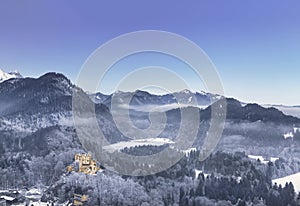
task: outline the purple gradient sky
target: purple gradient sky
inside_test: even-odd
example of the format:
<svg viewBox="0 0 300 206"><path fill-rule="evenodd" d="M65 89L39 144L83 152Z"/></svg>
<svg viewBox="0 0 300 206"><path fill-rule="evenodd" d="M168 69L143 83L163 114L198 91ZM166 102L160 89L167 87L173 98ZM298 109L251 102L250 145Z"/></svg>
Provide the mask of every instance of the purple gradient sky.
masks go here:
<svg viewBox="0 0 300 206"><path fill-rule="evenodd" d="M296 0L285 1L273 0L260 1L256 0L225 0L189 1L178 3L169 0L161 1L84 1L74 0L70 1L58 0L45 1L35 0L20 1L14 0L2 0L0 8L0 68L7 70L18 70L25 76L38 76L48 71L55 71L62 72L74 81L82 65L86 59L98 46L117 36L129 32L148 29L161 30L177 33L186 37L198 44L210 57L216 66L224 84L225 94L247 102L270 103L293 105L300 105L300 97L299 93L300 85L300 1ZM193 90L202 89L195 83Z"/></svg>

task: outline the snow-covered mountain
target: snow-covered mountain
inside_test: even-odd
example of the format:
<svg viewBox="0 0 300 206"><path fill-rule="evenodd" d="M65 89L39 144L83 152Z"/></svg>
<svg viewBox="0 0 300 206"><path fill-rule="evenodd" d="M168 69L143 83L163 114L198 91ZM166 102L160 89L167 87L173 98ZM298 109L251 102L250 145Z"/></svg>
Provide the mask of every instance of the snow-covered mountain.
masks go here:
<svg viewBox="0 0 300 206"><path fill-rule="evenodd" d="M4 165L0 172L0 178L8 179L9 183L13 185L19 185L19 180L31 184L32 170L37 172L33 174L37 176L42 172L34 169L39 168L40 162L52 162L41 171L54 173L55 164L61 161L66 165L72 158L75 151L83 151L82 146L77 137L72 115L72 98L74 94L81 95L84 104L92 104L91 95L87 95L83 90L72 84L70 80L60 73L48 73L38 78L10 79L0 83L0 164ZM227 123L223 136L231 138L228 147L225 141L223 149L238 149L246 146L258 144L264 146L271 144L278 145L285 141L283 134L292 131L300 122L297 118L285 115L275 108L265 108L255 104L242 105L238 100L227 98ZM209 125L211 113L211 104L218 100L220 96L202 92L198 93L193 93L187 90L181 91L175 94L155 95L138 90L134 93L122 92L117 92L113 94L120 106L128 96L134 95L130 104L136 108L151 105L166 107L167 124L158 138L165 138L172 140L176 137L180 124L180 109L168 107L177 103L175 96L187 105L191 103L190 98L195 95L198 105L191 108L197 110L199 105L206 105L207 107L200 109L201 126L199 124L199 132L194 147L201 147L201 142L205 137ZM96 117L103 133L111 144L126 141L133 137L126 136L119 131L116 126L108 106L113 95L106 95L96 94L97 99L104 104L95 104ZM146 128L149 123L149 116L147 112L134 112L130 114L133 122L137 127ZM6 160L12 157L17 159L8 164ZM25 168L29 168L25 176L20 175ZM44 173L42 182L50 181ZM12 173L16 176L24 177L24 179L14 179ZM232 137L235 137L236 144L232 144ZM295 134L294 140L297 141L299 134ZM149 137L157 138L150 133Z"/></svg>
<svg viewBox="0 0 300 206"><path fill-rule="evenodd" d="M13 72L6 72L0 69L0 83L9 79L18 78L23 78L23 76L18 72L17 71Z"/></svg>
<svg viewBox="0 0 300 206"><path fill-rule="evenodd" d="M221 98L223 96L213 94L206 92L200 91L202 92L192 92L188 90L184 90L177 92L166 94L160 95L152 94L146 91L137 90L134 92L126 92L118 91L114 93L109 95L103 94L99 92L94 94L89 94L90 98L97 104L101 103L109 107L111 106L112 99L117 104L122 107L122 106L126 106L126 100L130 100L130 109L141 111L166 111L171 109L178 108L180 103L180 106L194 106L202 108L205 108Z"/></svg>
<svg viewBox="0 0 300 206"><path fill-rule="evenodd" d="M69 177L64 174L66 166L72 163L75 153L85 152L78 138L73 121L72 100L74 94L82 96L83 104L95 105L96 117L100 128L107 139L111 143L112 153L121 150L128 151L135 146L139 146L143 148L135 148L144 156L143 146L148 152L148 145L158 146L171 145L175 142L180 126L185 127L194 120L181 125L181 114L179 108L169 106L177 104L175 96L186 105L192 104L191 97L196 96L197 106L183 108L183 110L191 112L200 111L200 121L196 139L191 148L202 148L203 142L206 138L209 131L211 116L211 109L221 96L211 94L203 92L196 93L186 90L171 94L155 95L139 90L133 93L123 92L117 92L111 95L104 95L100 93L92 95L86 93L75 85L62 74L54 73L48 73L38 78L8 79L0 84L0 187L17 187L24 186L29 187L39 184L56 186L60 188L62 184L52 184L60 180L64 182ZM282 158L292 158L291 154L299 158L300 132L300 119L287 115L275 108L265 108L256 104L245 104L231 98L226 98L227 106L227 112L226 121L221 140L216 149L230 153L237 151L249 154ZM154 136L149 131L149 138L136 140L131 135L126 136L120 132L116 126L109 107L113 95L115 95L116 101L121 105L128 96L134 96L131 102L132 107L143 109L147 106L165 107L167 121L164 130L158 135ZM129 114L132 121L138 128L146 128L149 123L149 113L135 111ZM284 138L284 134L293 132L293 138ZM297 172L297 165L288 173ZM122 161L111 162L122 165ZM89 179L85 177L76 179L83 180ZM90 100L97 100L97 105ZM106 178L105 174L98 177ZM224 158L218 158L222 163ZM89 130L85 135L90 136ZM157 112L152 115L161 114Z"/></svg>
<svg viewBox="0 0 300 206"><path fill-rule="evenodd" d="M188 90L184 90L168 94L160 95L152 94L145 91L137 90L134 92L126 92L118 91L114 93L109 95L100 93L101 92L89 94L89 96L94 103L99 104L103 104L110 108L111 105L112 97L114 97L114 101L120 106L126 107L125 100L132 97L129 108L134 110L147 112L150 111L167 111L173 109L179 108L179 101L181 104L181 106L196 106L202 109L206 108L213 103L219 100L223 96L202 91L200 92L192 92ZM281 111L286 115L289 115L300 118L300 106L290 106L280 105L265 104L260 105L266 109L275 108ZM242 106L246 106L248 103L240 102Z"/></svg>
<svg viewBox="0 0 300 206"><path fill-rule="evenodd" d="M103 103L106 99L110 97L110 95L103 94L99 92L97 93L93 93L89 94L89 96L93 102L95 102L97 104Z"/></svg>

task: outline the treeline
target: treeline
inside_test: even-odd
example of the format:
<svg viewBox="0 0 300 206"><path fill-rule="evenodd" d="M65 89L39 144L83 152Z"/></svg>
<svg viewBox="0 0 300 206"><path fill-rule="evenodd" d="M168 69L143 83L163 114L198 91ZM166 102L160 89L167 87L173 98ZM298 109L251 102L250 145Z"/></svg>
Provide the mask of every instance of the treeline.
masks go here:
<svg viewBox="0 0 300 206"><path fill-rule="evenodd" d="M218 178L213 174L205 178L202 172L198 177L198 181L196 188L187 189L183 187L180 188L180 194L179 205L186 206L191 206L198 205L197 201L197 197L203 196L208 198L208 199L229 201L231 204L240 206L245 205L257 205L264 204L270 206L276 206L299 205L300 203L296 201L295 196L295 192L292 183L286 184L284 187L275 185L273 186L269 184L266 178L263 174L256 171L254 167L252 170L246 174L246 176L239 180L235 178L231 177L222 177ZM165 205L170 205L168 201Z"/></svg>
<svg viewBox="0 0 300 206"><path fill-rule="evenodd" d="M264 205L271 206L295 206L300 205L300 196L295 194L293 183L288 183L285 185L273 185L271 181L272 174L271 170L276 169L276 166L251 160L243 153L227 154L229 153L218 152L212 155L204 161L199 161L198 157L199 151L191 153L183 158L176 164L170 168L162 172L152 175L136 177L125 176L121 177L108 171L103 174L99 174L96 176L87 176L83 174L73 173L62 177L49 191L48 198L58 197L61 202L72 200L74 193L85 194L89 195L88 205L170 205L191 206L202 205L207 206L211 205L218 206L234 205L239 206L260 206ZM138 148L126 149L126 152L135 151L141 152L142 148L146 150L146 147L142 147L136 150ZM200 170L204 171L197 176L195 172Z"/></svg>

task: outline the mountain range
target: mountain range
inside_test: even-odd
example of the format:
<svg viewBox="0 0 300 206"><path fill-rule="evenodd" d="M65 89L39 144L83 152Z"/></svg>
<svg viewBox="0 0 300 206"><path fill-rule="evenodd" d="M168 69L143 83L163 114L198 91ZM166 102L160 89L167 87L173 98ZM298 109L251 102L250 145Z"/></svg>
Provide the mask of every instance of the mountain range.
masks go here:
<svg viewBox="0 0 300 206"><path fill-rule="evenodd" d="M118 91L112 94L94 93L88 94L92 101L96 104L103 104L109 108L111 107L112 99L114 96L114 104L125 107L126 106L124 102L126 99L131 98L129 105L127 105L128 109L147 112L152 111L158 111L163 112L181 107L185 107L192 106L204 109L210 106L210 105L224 97L220 95L202 91L200 92L192 92L188 90L184 90L173 93L160 95L152 94L146 91L137 90L133 92L126 92ZM280 105L264 104L260 105L256 103L252 103L248 104L237 100L233 98L226 98L230 108L235 108L231 111L235 110L238 111L245 110L247 116L250 118L252 112L255 115L259 113L261 117L257 117L257 120L262 120L266 119L263 116L267 114L272 115L272 110L277 117L280 122L280 116L284 115L289 116L300 117L300 106L290 106ZM258 110L255 113L254 110ZM248 119L244 117L243 119Z"/></svg>
<svg viewBox="0 0 300 206"><path fill-rule="evenodd" d="M78 139L73 121L72 106L72 98L74 94L79 95L83 104L94 104L98 123L107 140L112 144L132 139L132 137L122 134L116 126L111 113L110 104L113 96L121 107L128 95L133 97L130 103L131 118L136 126L142 128L149 126L149 111L158 108L157 113L166 112L167 118L167 123L165 128L159 136L161 138L168 138L173 140L180 125L180 111L175 97L186 97L180 100L186 108L193 108L200 111L200 123L194 147L201 148L209 127L212 106L219 100L226 97L203 92L195 93L185 90L172 94L154 95L147 92L138 90L132 93L120 91L110 95L98 94L88 94L74 84L62 74L51 72L36 78L12 78L0 83L0 182L10 181L12 185L22 182L29 185L32 183L31 172L40 177L43 172L47 173L62 165L68 165L72 160L74 153L85 150ZM231 98L226 98L227 106L227 114L225 128L218 149L227 151L246 150L252 144L252 152L263 151L268 155L270 149L279 156L287 155L286 147L297 143L297 141L291 142L285 141L284 133L293 132L296 141L299 135L296 128L300 127L300 119L287 115L275 108L266 108L257 104L245 104ZM36 170L41 160L50 162L40 170ZM53 180L42 175L46 184ZM22 176L20 178L12 178L11 173ZM190 97L197 97L192 105ZM27 171L26 175L20 175ZM268 150L261 148L270 148Z"/></svg>
<svg viewBox="0 0 300 206"><path fill-rule="evenodd" d="M134 92L126 92L118 91L112 94L108 95L103 94L99 92L94 94L90 94L91 99L96 103L101 103L110 106L112 99L112 97L116 98L115 102L122 104L126 98L131 97L130 105L134 106L153 105L161 106L162 105L178 104L179 103L185 105L192 105L194 98L195 98L197 105L202 106L207 106L221 98L221 96L201 91L202 92L196 92L194 93L188 90L184 90L177 92L168 94L160 95L155 95L145 91L137 90Z"/></svg>

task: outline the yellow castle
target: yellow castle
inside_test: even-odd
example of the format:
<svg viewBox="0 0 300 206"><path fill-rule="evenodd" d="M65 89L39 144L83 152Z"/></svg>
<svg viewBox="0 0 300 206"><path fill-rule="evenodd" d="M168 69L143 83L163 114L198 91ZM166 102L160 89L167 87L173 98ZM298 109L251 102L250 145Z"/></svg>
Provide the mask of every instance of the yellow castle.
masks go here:
<svg viewBox="0 0 300 206"><path fill-rule="evenodd" d="M87 174L91 174L89 175L95 174L99 171L101 171L103 170L99 167L98 167L96 162L92 157L91 153L87 153L89 154L75 154L75 161L79 163L79 168L77 172L81 172ZM68 173L69 172L75 171L74 167L72 166L68 166L67 169Z"/></svg>

